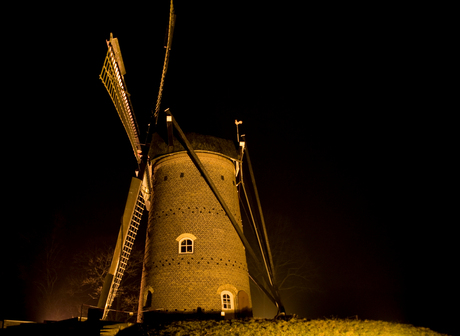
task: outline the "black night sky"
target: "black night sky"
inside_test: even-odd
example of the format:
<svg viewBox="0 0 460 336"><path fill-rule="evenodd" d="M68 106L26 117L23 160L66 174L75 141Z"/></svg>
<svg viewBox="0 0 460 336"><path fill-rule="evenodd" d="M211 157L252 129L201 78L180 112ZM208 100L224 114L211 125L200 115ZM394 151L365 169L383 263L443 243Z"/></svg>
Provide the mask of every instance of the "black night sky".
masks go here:
<svg viewBox="0 0 460 336"><path fill-rule="evenodd" d="M422 66L427 60L419 43L425 31L399 9L374 6L364 8L340 7L331 4L294 6L290 3L251 5L241 3L205 5L182 1L175 3L177 21L161 110L169 107L183 130L236 139L235 119L244 121L239 130L246 136L268 227L285 226L286 236L311 266L310 290L285 298L288 312L309 318L358 316L363 319L377 319L409 323L452 334L458 332L452 306L458 293L455 281L454 232L452 166L452 122L425 86L429 71ZM128 139L107 92L98 77L107 51L106 42L111 32L118 38L127 72L125 78L142 133L146 129L147 117L156 101L163 62L169 7L168 1L157 2L149 8L133 5L112 9L101 6L60 8L60 14L52 17L44 7L30 8L26 16L18 15L18 24L29 28L26 36L7 37L12 62L4 64L10 77L12 109L4 124L4 134L14 134L4 137L4 177L9 197L2 236L1 317L11 319L44 319L34 310L33 271L48 236L57 222L62 224L61 237L65 256L116 236L130 181L136 167ZM269 306L263 308L259 297L254 314L271 314Z"/></svg>

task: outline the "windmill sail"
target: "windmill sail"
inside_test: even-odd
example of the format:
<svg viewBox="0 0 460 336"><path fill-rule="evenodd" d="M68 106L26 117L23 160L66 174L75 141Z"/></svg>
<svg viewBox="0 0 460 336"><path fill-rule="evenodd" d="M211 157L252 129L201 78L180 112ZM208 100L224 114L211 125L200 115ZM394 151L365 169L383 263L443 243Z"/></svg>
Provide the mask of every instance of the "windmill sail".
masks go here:
<svg viewBox="0 0 460 336"><path fill-rule="evenodd" d="M168 38L167 42L164 62L162 74L159 91L156 104L154 115L155 120L155 124L157 124L161 101L165 78L167 71L168 67L173 35L175 24L175 17L176 17L172 0L171 0L170 7L170 13L168 33Z"/></svg>
<svg viewBox="0 0 460 336"><path fill-rule="evenodd" d="M105 319L109 309L116 295L129 259L129 258L140 223L145 205L142 190L142 180L133 177L131 183L127 201L125 207L122 223L118 236L117 242L109 271L106 277L105 281L99 301L98 308L104 308L103 319Z"/></svg>
<svg viewBox="0 0 460 336"><path fill-rule="evenodd" d="M142 151L139 138L138 127L133 110L131 101L126 86L124 79L125 70L118 41L118 39L113 37L111 33L110 41L107 41L108 49L107 55L101 72L100 77L109 94L121 120L128 136L138 164L141 162L142 156Z"/></svg>
<svg viewBox="0 0 460 336"><path fill-rule="evenodd" d="M140 169L139 176L132 178L130 189L111 265L104 284L98 305L103 310L103 320L107 317L108 312L120 286L137 233L145 205L149 210L153 187L151 179L153 171L149 160L142 156L142 151L137 124L124 78L125 70L118 41L111 33L110 39L107 43L108 49L100 77L110 96L126 131ZM211 178L168 109L167 114L169 152L172 148L172 123L186 145L190 157L211 189L230 221L245 249L257 261L258 259L251 247L233 214ZM273 263L269 249L268 240L263 247L260 243L261 252L264 258L269 284L268 288L254 279L253 280L268 296L278 308L280 312L284 312L284 308L279 297L279 293L275 284ZM171 0L168 39L160 86L155 109L153 115L156 125L160 108L165 76L168 66L175 21L173 2ZM246 258L243 252L242 264L246 265ZM249 291L249 279L245 290ZM262 216L262 225L266 236L265 229ZM147 133L147 141L150 133L150 129ZM260 203L258 205L260 211Z"/></svg>
<svg viewBox="0 0 460 336"><path fill-rule="evenodd" d="M107 55L101 72L100 77L110 96L113 102L127 134L134 152L135 157L139 165L143 168L139 178L133 177L131 183L122 221L111 265L105 280L99 301L98 307L104 309L103 318L105 319L109 309L116 295L122 279L134 242L146 202L149 202L150 194L150 184L149 167L142 162L142 151L139 139L138 127L124 79L125 70L118 41L111 33L110 39L107 43L108 49Z"/></svg>

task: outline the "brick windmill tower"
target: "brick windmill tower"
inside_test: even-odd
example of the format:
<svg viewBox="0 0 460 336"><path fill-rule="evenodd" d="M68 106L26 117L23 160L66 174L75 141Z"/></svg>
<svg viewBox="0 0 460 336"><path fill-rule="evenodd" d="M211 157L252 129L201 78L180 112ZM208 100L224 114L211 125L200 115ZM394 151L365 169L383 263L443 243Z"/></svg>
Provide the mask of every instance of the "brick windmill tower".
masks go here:
<svg viewBox="0 0 460 336"><path fill-rule="evenodd" d="M187 151L177 140L173 140L173 146L169 146L158 137L154 135L150 152L152 184L152 196L149 214L139 308L139 312L149 311L166 312L175 314L198 312L209 314L224 313L227 318L250 315L252 309L245 249L241 240L221 204ZM239 168L238 154L232 141L193 134L186 136L195 152L241 230L242 226L237 189L237 176Z"/></svg>
<svg viewBox="0 0 460 336"><path fill-rule="evenodd" d="M166 112L166 125L165 140L157 133L153 133L150 147L146 156L146 145L140 142L138 127L124 78L125 71L118 40L111 35L107 43L108 51L100 77L112 100L127 133L139 168L132 180L111 265L104 283L98 305L102 310L105 319L121 283L145 207L149 212L144 261L138 312L138 321L142 321L144 315L167 314L182 316L189 313L225 316L227 318L250 316L252 312L249 278L278 306L280 314L284 312L274 279L274 269L261 212L263 233L253 222L253 227L258 236L259 246L267 274L264 285L249 275L245 253L249 253L257 263L258 258L243 234L237 187L242 181L242 161L244 153L250 167L249 157L243 141L237 151L233 141L195 134L185 136L168 108ZM169 31L162 77L155 110L152 116L157 124L164 81L168 65L175 19L174 9L171 1Z"/></svg>

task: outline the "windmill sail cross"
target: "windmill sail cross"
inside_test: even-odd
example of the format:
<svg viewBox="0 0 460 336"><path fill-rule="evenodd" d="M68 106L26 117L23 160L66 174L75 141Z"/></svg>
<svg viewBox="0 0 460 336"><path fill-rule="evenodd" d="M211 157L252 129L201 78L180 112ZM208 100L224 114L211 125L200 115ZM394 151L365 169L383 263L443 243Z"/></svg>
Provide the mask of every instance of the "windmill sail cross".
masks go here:
<svg viewBox="0 0 460 336"><path fill-rule="evenodd" d="M183 288L177 287L175 277L168 285L169 291L162 287L160 292L152 287L154 282L163 283L168 276L163 274L164 278L157 278L158 274L142 274L141 295L139 301L139 317L145 312L163 309L165 302L173 308L179 305L183 305L184 311L192 309L192 305L199 301L206 305L206 309L211 311L218 310L215 294L215 286L219 285L218 292L222 300L236 300L232 304L221 306L223 310L233 310L228 312L230 317L236 314L252 314L252 305L250 301L249 277L253 280L264 292L278 308L280 313L284 313L284 308L281 302L277 288L274 283L273 264L270 252L265 256L266 251L260 243L261 252L264 258L268 279L270 284L267 288L248 274L245 250L257 261L258 259L244 236L240 222L238 202L231 202L233 208L229 207L199 158L175 121L167 108L168 120L168 156L178 155L177 159L179 163L187 173L181 173L181 179L186 175L193 183L183 185L194 185L205 181L211 189L203 188L200 200L205 203L206 207L214 209L217 200L227 216L221 219L209 221L221 232L223 227L228 228L226 239L237 247L231 256L242 268L229 276L219 263L209 267L215 268L216 272L206 272L212 275L207 282L211 284L204 289L200 284L196 289L195 293L185 301L181 298L173 297L175 293L180 292ZM152 213L176 197L177 193L159 193L159 197L152 197L153 191L158 192L158 185L151 180L159 179L155 174L159 163L150 162L150 158L143 158L137 123L124 79L126 71L123 61L118 40L111 35L107 43L108 51L100 77L110 96L126 131L139 166L139 176L132 178L130 189L111 266L105 282L98 306L104 309L103 319L105 319L120 286L123 275L127 265L141 219L145 206ZM215 171L224 169L218 180L224 192L237 200L237 196L235 186L237 181L223 177L228 171L231 176L235 173L232 159L223 165L222 158L216 153L206 153L209 164L220 167ZM167 71L175 22L175 16L173 4L171 0L168 38L162 75L154 113L152 115L157 123L160 107L165 77ZM187 147L188 153L193 164L201 174L197 176L194 169L189 170L190 165L187 160L183 161L180 153L173 153L172 123ZM227 258L228 251L224 249L218 241L219 235L206 237L199 241L208 245L214 254L218 251ZM188 217L186 232L191 232L196 229L195 225L196 217ZM152 306L152 301L147 306L148 298L154 291L158 294L156 307ZM189 274L177 267L176 272L167 273L188 279ZM162 226L166 230L170 230L172 226L158 220L158 227ZM195 195L195 189L191 194L186 186L182 186L179 190L191 195ZM242 149L239 161L236 165L236 173L239 170L243 153ZM191 199L185 198L181 202L195 202L195 198ZM150 128L149 124L146 143L149 143ZM159 251L169 258L171 252ZM206 248L199 252L206 256ZM199 263L193 267L197 270L201 267ZM154 239L150 239L146 244L153 244ZM263 232L266 236L265 228L262 217ZM168 162L164 169L171 169ZM167 234L173 235L178 233L174 231ZM268 240L265 246L269 251ZM210 217L215 215L209 210ZM182 235L194 235L189 233L183 233ZM182 221L179 226L184 227ZM155 201L161 198L162 202ZM150 284L143 283L148 280ZM179 249L179 255L183 250Z"/></svg>

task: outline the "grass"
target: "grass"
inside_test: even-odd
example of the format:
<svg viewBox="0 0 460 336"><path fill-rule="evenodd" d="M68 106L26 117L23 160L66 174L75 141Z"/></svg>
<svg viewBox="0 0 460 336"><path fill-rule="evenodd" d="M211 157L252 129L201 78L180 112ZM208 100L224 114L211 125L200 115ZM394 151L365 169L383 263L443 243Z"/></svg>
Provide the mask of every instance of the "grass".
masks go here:
<svg viewBox="0 0 460 336"><path fill-rule="evenodd" d="M361 336L375 336L379 335L398 336L438 336L445 335L433 331L427 328L417 327L407 324L395 323L382 321L350 319L329 319L317 320L295 319L287 321L275 320L248 319L250 320L197 321L185 321L175 322L160 329L144 330L139 334L149 336L157 335L168 336L203 335L241 336L246 335L274 335L293 336L304 335L327 336L332 335Z"/></svg>

